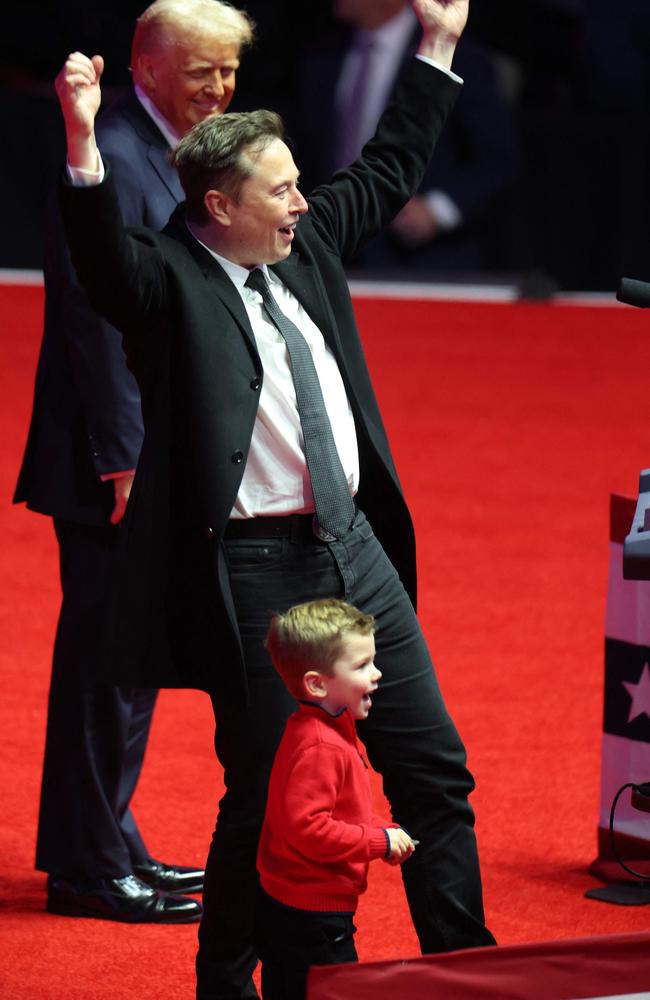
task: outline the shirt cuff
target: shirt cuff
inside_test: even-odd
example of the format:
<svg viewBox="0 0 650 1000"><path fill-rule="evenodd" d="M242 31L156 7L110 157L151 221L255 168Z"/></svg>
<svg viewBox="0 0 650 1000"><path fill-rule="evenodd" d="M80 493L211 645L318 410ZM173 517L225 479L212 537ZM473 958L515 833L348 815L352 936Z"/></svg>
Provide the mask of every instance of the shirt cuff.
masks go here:
<svg viewBox="0 0 650 1000"><path fill-rule="evenodd" d="M464 83L463 79L451 70L432 59L426 56L416 53L416 58L421 60L444 73L460 84Z"/></svg>
<svg viewBox="0 0 650 1000"><path fill-rule="evenodd" d="M103 181L105 174L105 168L101 156L98 151L98 170L92 171L77 167L72 167L67 161L66 165L68 177L73 186L95 186L99 184Z"/></svg>

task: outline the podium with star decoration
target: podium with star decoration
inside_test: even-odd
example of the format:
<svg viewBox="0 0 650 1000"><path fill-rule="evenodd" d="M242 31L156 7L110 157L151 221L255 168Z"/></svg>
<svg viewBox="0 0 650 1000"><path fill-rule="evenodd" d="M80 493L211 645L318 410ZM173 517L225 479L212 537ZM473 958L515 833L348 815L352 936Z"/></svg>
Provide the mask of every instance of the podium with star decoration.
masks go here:
<svg viewBox="0 0 650 1000"><path fill-rule="evenodd" d="M636 502L630 498L612 494L610 504L610 558L605 627L605 671L600 808L598 830L598 857L591 867L591 872L606 881L626 881L629 877L613 858L610 845L609 823L611 806L617 791L627 782L639 784L650 780L650 582L646 579L623 579L623 545L635 516ZM639 860L643 871L650 871L650 816L633 808L628 793L622 796L617 806L615 820L616 844L619 855L627 861Z"/></svg>

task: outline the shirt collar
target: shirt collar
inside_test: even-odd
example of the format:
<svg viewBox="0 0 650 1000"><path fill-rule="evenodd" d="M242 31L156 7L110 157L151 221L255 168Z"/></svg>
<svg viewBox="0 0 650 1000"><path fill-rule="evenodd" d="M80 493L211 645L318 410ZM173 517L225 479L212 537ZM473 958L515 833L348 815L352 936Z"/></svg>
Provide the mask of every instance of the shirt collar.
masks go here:
<svg viewBox="0 0 650 1000"><path fill-rule="evenodd" d="M230 260L217 253L200 240L193 231L190 224L186 221L187 228L193 237L220 265L224 269L235 285L241 295L246 281L250 273L249 269ZM269 269L266 264L258 265L269 284L281 284L276 276Z"/></svg>
<svg viewBox="0 0 650 1000"><path fill-rule="evenodd" d="M312 707L317 709L324 713L329 718L339 718L348 711L347 706L343 706L338 712L333 715L325 709L322 703L299 699L299 704L303 706Z"/></svg>
<svg viewBox="0 0 650 1000"><path fill-rule="evenodd" d="M298 714L318 719L325 725L338 732L355 747L357 738L355 722L347 707L342 708L337 715L332 715L318 703L300 700Z"/></svg>

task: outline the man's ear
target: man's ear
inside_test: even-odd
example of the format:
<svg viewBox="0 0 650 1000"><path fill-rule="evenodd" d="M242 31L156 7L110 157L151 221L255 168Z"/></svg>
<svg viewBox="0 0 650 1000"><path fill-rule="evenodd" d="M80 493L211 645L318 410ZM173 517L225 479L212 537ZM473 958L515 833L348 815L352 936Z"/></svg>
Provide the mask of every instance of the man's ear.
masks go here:
<svg viewBox="0 0 650 1000"><path fill-rule="evenodd" d="M315 670L311 670L304 673L303 682L308 697L318 699L322 699L326 697L327 693L327 684L325 675Z"/></svg>
<svg viewBox="0 0 650 1000"><path fill-rule="evenodd" d="M157 77L155 60L148 53L144 52L139 55L132 70L134 81L149 95L155 93Z"/></svg>
<svg viewBox="0 0 650 1000"><path fill-rule="evenodd" d="M204 204L208 212L211 219L225 226L231 226L231 210L233 202L229 195L218 190L208 190L204 196Z"/></svg>

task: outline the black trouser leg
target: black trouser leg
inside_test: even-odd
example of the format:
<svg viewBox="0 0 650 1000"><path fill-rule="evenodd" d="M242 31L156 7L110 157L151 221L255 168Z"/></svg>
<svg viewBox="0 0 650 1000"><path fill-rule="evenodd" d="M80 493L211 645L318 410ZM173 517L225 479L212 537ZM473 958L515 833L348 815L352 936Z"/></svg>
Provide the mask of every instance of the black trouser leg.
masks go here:
<svg viewBox="0 0 650 1000"><path fill-rule="evenodd" d="M381 774L394 817L420 843L413 857L401 868L410 909L423 952L437 952L495 943L484 923L480 872L474 829L474 815L467 799L475 785L466 765L464 748L445 706L416 615L397 575L361 514L360 523L347 542L331 545L346 583L345 598L376 618L376 663L383 675L368 718L357 725L373 767Z"/></svg>
<svg viewBox="0 0 650 1000"><path fill-rule="evenodd" d="M63 597L53 657L39 821L36 865L41 870L78 879L119 877L132 871L132 863L148 855L128 805L141 768L157 691L117 688L93 683L93 677L115 544L115 528L89 527L58 520L54 521L59 545Z"/></svg>

